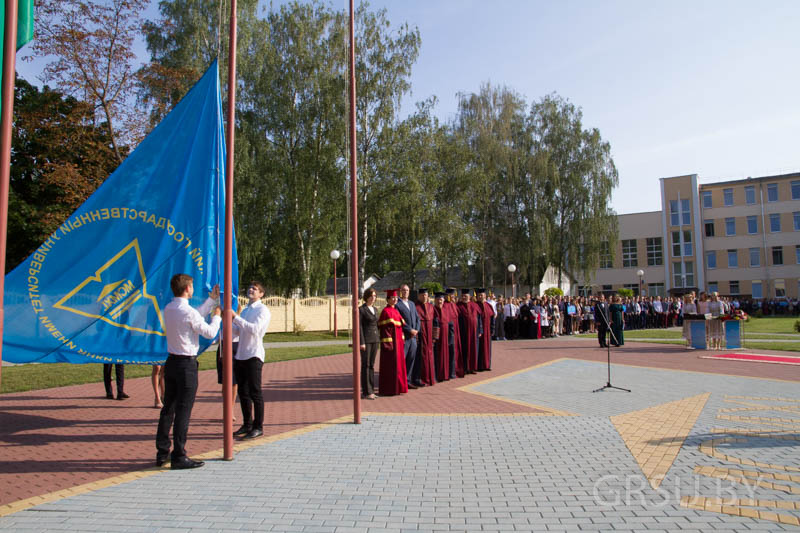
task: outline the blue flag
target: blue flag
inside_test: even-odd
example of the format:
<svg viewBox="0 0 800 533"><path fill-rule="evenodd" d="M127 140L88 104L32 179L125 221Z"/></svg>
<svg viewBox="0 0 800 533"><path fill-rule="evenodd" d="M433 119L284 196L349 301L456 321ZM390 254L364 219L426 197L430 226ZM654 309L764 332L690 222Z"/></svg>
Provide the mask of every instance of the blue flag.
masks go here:
<svg viewBox="0 0 800 533"><path fill-rule="evenodd" d="M194 277L195 295L191 305L200 305L215 284L222 284L222 248L224 241L225 151L218 69L216 60L192 89L76 212L41 245L36 251L5 278L3 359L13 363L39 362L160 364L166 359L167 351L162 310L173 297L168 283L174 274L185 273ZM234 242L232 277L234 309L238 287L238 269ZM211 343L202 339L201 352Z"/></svg>

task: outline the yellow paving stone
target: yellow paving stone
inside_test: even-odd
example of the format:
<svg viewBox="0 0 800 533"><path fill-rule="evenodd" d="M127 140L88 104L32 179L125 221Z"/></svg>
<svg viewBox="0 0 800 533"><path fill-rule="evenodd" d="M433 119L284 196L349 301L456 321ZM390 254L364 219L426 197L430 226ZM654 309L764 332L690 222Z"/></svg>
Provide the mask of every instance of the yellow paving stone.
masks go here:
<svg viewBox="0 0 800 533"><path fill-rule="evenodd" d="M779 514L778 517L780 523L791 525L800 525L800 519L794 516L782 514Z"/></svg>
<svg viewBox="0 0 800 533"><path fill-rule="evenodd" d="M740 516L751 518L755 518L755 519L759 518L759 511L755 509L740 508L739 511Z"/></svg>
<svg viewBox="0 0 800 533"><path fill-rule="evenodd" d="M778 521L778 514L773 512L760 511L759 514L759 518L764 520L768 520L776 522Z"/></svg>
<svg viewBox="0 0 800 533"><path fill-rule="evenodd" d="M710 392L695 396L616 416L610 418L612 422L653 488L657 488L674 461L682 445L710 396Z"/></svg>

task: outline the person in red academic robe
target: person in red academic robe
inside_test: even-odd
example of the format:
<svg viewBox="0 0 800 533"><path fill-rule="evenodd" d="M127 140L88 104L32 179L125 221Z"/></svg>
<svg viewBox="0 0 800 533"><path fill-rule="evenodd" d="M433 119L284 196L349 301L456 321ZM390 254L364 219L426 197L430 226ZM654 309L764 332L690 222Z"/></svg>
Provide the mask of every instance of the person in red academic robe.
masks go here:
<svg viewBox="0 0 800 533"><path fill-rule="evenodd" d="M461 356L461 344L459 323L458 316L458 309L456 303L456 289L452 288L446 289L447 300L444 306L448 313L448 339L451 344L449 348L449 379L453 379L456 377L464 377L464 369Z"/></svg>
<svg viewBox="0 0 800 533"><path fill-rule="evenodd" d="M416 304L417 313L420 319L420 329L417 336L418 342L418 347L417 360L420 367L419 377L423 384L430 386L434 384L436 371L434 360L433 333L434 307L429 301L428 289L422 288L418 290L418 300Z"/></svg>
<svg viewBox="0 0 800 533"><path fill-rule="evenodd" d="M444 308L445 296L445 292L436 292L435 296L433 326L434 354L435 372L437 381L444 381L449 380L449 351L447 317L447 309Z"/></svg>
<svg viewBox="0 0 800 533"><path fill-rule="evenodd" d="M382 310L378 323L380 341L379 394L383 396L395 395L408 392L407 373L404 354L404 344L402 327L403 319L395 307L397 300L397 290L388 290L387 295L387 306Z"/></svg>
<svg viewBox="0 0 800 533"><path fill-rule="evenodd" d="M481 314L479 318L478 333L478 370L483 371L491 370L491 360L492 356L491 347L491 320L494 315L494 312L491 307L486 301L486 289L477 289L477 303L481 310Z"/></svg>
<svg viewBox="0 0 800 533"><path fill-rule="evenodd" d="M459 320L461 358L462 366L467 374L476 373L478 357L477 351L478 347L477 328L477 321L479 308L474 302L470 301L471 289L462 289L461 294L461 298L457 305Z"/></svg>

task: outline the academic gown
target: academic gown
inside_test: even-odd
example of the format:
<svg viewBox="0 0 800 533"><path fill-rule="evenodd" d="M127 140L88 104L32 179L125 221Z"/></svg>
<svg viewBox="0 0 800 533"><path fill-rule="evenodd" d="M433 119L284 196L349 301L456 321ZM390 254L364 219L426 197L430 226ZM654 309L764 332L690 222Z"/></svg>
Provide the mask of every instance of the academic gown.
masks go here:
<svg viewBox="0 0 800 533"><path fill-rule="evenodd" d="M491 360L492 356L491 347L491 320L494 315L492 308L488 303L485 302L476 304L481 308L479 331L480 335L478 345L478 370L491 370Z"/></svg>
<svg viewBox="0 0 800 533"><path fill-rule="evenodd" d="M430 303L424 304L417 302L416 305L417 312L420 318L420 329L417 336L418 342L418 357L420 361L420 378L423 383L430 386L435 383L436 368L434 361L433 331L434 311L434 306Z"/></svg>
<svg viewBox="0 0 800 533"><path fill-rule="evenodd" d="M457 304L461 342L462 358L462 365L468 373L477 371L478 351L477 353L478 346L477 329L479 309L475 302L467 301L469 302L458 302Z"/></svg>
<svg viewBox="0 0 800 533"><path fill-rule="evenodd" d="M448 331L448 324L447 309L443 307L441 308L434 306L434 328L438 328L439 333L438 338L434 342L434 356L436 380L441 381L449 380L449 354Z"/></svg>
<svg viewBox="0 0 800 533"><path fill-rule="evenodd" d="M379 390L380 396L388 396L408 392L407 374L404 353L404 344L402 328L403 320L396 308L392 306L387 306L382 310L378 324L380 336L380 346Z"/></svg>
<svg viewBox="0 0 800 533"><path fill-rule="evenodd" d="M461 344L460 331L457 306L455 302L447 302L443 305L448 308L448 316L451 333L452 331L454 343L450 351L450 367L451 377L454 373L456 377L464 377L465 373L461 357Z"/></svg>

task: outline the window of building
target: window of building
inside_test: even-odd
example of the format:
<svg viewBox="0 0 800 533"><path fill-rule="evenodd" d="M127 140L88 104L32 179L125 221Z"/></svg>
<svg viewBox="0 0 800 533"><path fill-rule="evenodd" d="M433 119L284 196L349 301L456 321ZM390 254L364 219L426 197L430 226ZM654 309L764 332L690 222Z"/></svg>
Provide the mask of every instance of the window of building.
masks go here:
<svg viewBox="0 0 800 533"><path fill-rule="evenodd" d="M800 181L792 181L791 184L791 194L792 200L800 200Z"/></svg>
<svg viewBox="0 0 800 533"><path fill-rule="evenodd" d="M612 285L608 284L609 285L602 285L602 290L605 292L609 292L613 290Z"/></svg>
<svg viewBox="0 0 800 533"><path fill-rule="evenodd" d="M705 235L707 237L714 237L714 223L713 219L707 219L704 221Z"/></svg>
<svg viewBox="0 0 800 533"><path fill-rule="evenodd" d="M778 202L778 186L777 182L772 184L768 184L767 189L768 202Z"/></svg>
<svg viewBox="0 0 800 533"><path fill-rule="evenodd" d="M800 245L796 245L795 249L796 251L796 262L799 266L800 264Z"/></svg>
<svg viewBox="0 0 800 533"><path fill-rule="evenodd" d="M733 249L734 250L727 250L728 264L728 268L738 268L738 257L737 250Z"/></svg>
<svg viewBox="0 0 800 533"><path fill-rule="evenodd" d="M682 225L691 225L690 210L690 203L689 199L682 199L681 202L681 207Z"/></svg>
<svg viewBox="0 0 800 533"><path fill-rule="evenodd" d="M665 297L665 287L664 283L648 283L648 296L653 297L658 296Z"/></svg>
<svg viewBox="0 0 800 533"><path fill-rule="evenodd" d="M606 241L601 244L599 263L599 268L604 269L612 268L612 257L610 251L609 243Z"/></svg>
<svg viewBox="0 0 800 533"><path fill-rule="evenodd" d="M702 191L702 200L703 208L712 208L712 195L711 191Z"/></svg>
<svg viewBox="0 0 800 533"><path fill-rule="evenodd" d="M727 189L723 189L723 192L724 206L732 206L734 203L733 189L731 188L725 188Z"/></svg>
<svg viewBox="0 0 800 533"><path fill-rule="evenodd" d="M800 231L800 212L794 212L793 215L793 226L795 231Z"/></svg>
<svg viewBox="0 0 800 533"><path fill-rule="evenodd" d="M757 225L757 216L748 216L747 219L747 224L748 234L755 234L758 232Z"/></svg>
<svg viewBox="0 0 800 533"><path fill-rule="evenodd" d="M726 235L727 236L732 236L736 234L735 229L735 218L731 217L725 219Z"/></svg>
<svg viewBox="0 0 800 533"><path fill-rule="evenodd" d="M684 269L685 287L693 287L695 283L694 278L693 262L689 261L684 261Z"/></svg>
<svg viewBox="0 0 800 533"><path fill-rule="evenodd" d="M783 265L783 259L782 246L773 246L772 249L772 261L773 265Z"/></svg>
<svg viewBox="0 0 800 533"><path fill-rule="evenodd" d="M671 232L672 238L672 257L681 257L681 247L680 232L678 231Z"/></svg>
<svg viewBox="0 0 800 533"><path fill-rule="evenodd" d="M775 298L782 298L786 296L785 285L785 279L775 279Z"/></svg>
<svg viewBox="0 0 800 533"><path fill-rule="evenodd" d="M739 293L739 281L737 280L733 280L729 281L729 293L733 295L738 295Z"/></svg>
<svg viewBox="0 0 800 533"><path fill-rule="evenodd" d="M673 283L673 287L680 288L684 287L684 281L682 271L682 262L673 262L673 277L674 275Z"/></svg>
<svg viewBox="0 0 800 533"><path fill-rule="evenodd" d="M749 248L749 261L750 267L760 267L760 248Z"/></svg>
<svg viewBox="0 0 800 533"><path fill-rule="evenodd" d="M759 281L754 280L752 283L752 298L759 299L763 298L763 294L762 283L759 279Z"/></svg>
<svg viewBox="0 0 800 533"><path fill-rule="evenodd" d="M774 213L769 215L770 231L774 233L776 232L780 232L781 230L780 217L780 213Z"/></svg>
<svg viewBox="0 0 800 533"><path fill-rule="evenodd" d="M635 239L628 240L622 240L622 253L623 267L634 267L638 266L637 251L637 245Z"/></svg>
<svg viewBox="0 0 800 533"><path fill-rule="evenodd" d="M670 201L670 221L672 226L684 225L688 225L691 223L690 212L690 201L687 199L683 199L679 201L673 200Z"/></svg>
<svg viewBox="0 0 800 533"><path fill-rule="evenodd" d="M718 282L709 282L708 287L708 292L711 293L718 292Z"/></svg>
<svg viewBox="0 0 800 533"><path fill-rule="evenodd" d="M683 233L683 246L684 256L692 256L692 236L691 231L685 230Z"/></svg>
<svg viewBox="0 0 800 533"><path fill-rule="evenodd" d="M754 186L745 186L744 191L745 189L745 196L746 204L754 204L756 203L755 196L755 190Z"/></svg>
<svg viewBox="0 0 800 533"><path fill-rule="evenodd" d="M708 269L714 269L717 267L716 262L716 251L707 251L706 254L706 264Z"/></svg>
<svg viewBox="0 0 800 533"><path fill-rule="evenodd" d="M655 238L646 238L647 256L647 266L659 266L663 265L663 258L662 239L659 237Z"/></svg>

